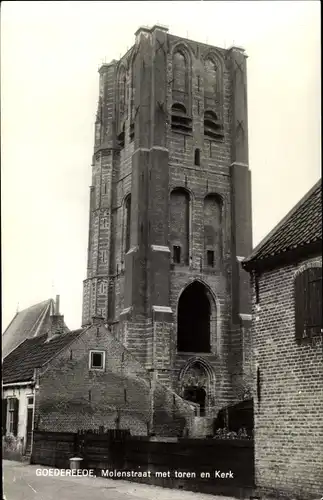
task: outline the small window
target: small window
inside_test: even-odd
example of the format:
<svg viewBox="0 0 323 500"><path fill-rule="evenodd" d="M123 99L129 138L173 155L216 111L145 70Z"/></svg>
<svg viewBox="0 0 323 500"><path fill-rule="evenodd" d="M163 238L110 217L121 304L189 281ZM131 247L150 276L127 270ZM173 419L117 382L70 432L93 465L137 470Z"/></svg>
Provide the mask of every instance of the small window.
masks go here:
<svg viewBox="0 0 323 500"><path fill-rule="evenodd" d="M9 433L11 433L15 436L17 436L18 427L19 405L19 400L16 398L10 398L8 401L8 429Z"/></svg>
<svg viewBox="0 0 323 500"><path fill-rule="evenodd" d="M97 312L98 317L99 317L103 318L104 316L104 308L99 308L98 307Z"/></svg>
<svg viewBox="0 0 323 500"><path fill-rule="evenodd" d="M200 166L200 149L196 148L198 149L195 149L194 162L196 166Z"/></svg>
<svg viewBox="0 0 323 500"><path fill-rule="evenodd" d="M105 250L101 250L100 253L100 260L102 263L106 263L107 261L107 251Z"/></svg>
<svg viewBox="0 0 323 500"><path fill-rule="evenodd" d="M90 354L90 358L89 363L91 371L92 370L104 370L105 358L105 352L103 351L91 351Z"/></svg>
<svg viewBox="0 0 323 500"><path fill-rule="evenodd" d="M108 221L106 217L104 217L100 219L100 228L104 229L108 228Z"/></svg>
<svg viewBox="0 0 323 500"><path fill-rule="evenodd" d="M173 261L174 263L179 264L181 260L181 247L179 246L173 246Z"/></svg>
<svg viewBox="0 0 323 500"><path fill-rule="evenodd" d="M31 395L31 397L28 397L27 400L27 404L29 405L33 405L34 401L34 399Z"/></svg>
<svg viewBox="0 0 323 500"><path fill-rule="evenodd" d="M214 251L212 250L208 250L207 253L207 263L208 267L214 267Z"/></svg>

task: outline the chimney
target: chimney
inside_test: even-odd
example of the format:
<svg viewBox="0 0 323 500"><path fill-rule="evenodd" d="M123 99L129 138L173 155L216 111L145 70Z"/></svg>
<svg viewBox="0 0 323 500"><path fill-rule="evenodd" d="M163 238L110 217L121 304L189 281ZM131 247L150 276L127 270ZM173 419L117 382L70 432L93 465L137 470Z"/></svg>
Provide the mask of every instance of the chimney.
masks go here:
<svg viewBox="0 0 323 500"><path fill-rule="evenodd" d="M66 330L64 322L64 315L60 315L59 308L60 296L56 294L56 299L54 307L54 313L50 316L51 322L50 327L48 333L48 339L46 340L49 340L55 336L59 335L66 332Z"/></svg>
<svg viewBox="0 0 323 500"><path fill-rule="evenodd" d="M55 315L59 315L59 310L60 300L60 296L58 295L56 295L55 311Z"/></svg>

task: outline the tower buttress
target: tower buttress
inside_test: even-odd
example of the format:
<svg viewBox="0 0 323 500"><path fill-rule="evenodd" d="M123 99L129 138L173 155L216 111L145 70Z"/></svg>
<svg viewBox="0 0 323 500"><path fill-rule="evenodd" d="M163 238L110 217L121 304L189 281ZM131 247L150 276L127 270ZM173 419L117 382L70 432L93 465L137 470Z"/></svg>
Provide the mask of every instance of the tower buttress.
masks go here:
<svg viewBox="0 0 323 500"><path fill-rule="evenodd" d="M82 325L90 324L94 316L101 316L107 320L109 314L108 307L108 295L111 288L110 263L110 255L112 199L112 185L114 150L114 113L115 91L115 62L103 65L99 70L100 78L98 107L95 124L94 152L92 166L92 184L90 188L90 203L87 277L83 285L83 304Z"/></svg>

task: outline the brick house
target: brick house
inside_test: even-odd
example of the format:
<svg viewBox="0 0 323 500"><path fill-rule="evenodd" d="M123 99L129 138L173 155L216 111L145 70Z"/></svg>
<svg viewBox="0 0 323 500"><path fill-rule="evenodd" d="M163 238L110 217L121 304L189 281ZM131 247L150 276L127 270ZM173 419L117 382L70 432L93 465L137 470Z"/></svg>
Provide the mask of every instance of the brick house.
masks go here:
<svg viewBox="0 0 323 500"><path fill-rule="evenodd" d="M252 251L251 196L251 177L248 162L248 144L246 55L243 49L234 47L228 50L171 35L162 25L150 28L142 27L137 30L133 47L119 60L103 65L100 70L98 109L95 126L95 141L92 165L92 185L90 189L90 207L87 276L84 282L82 326L90 325L93 316L102 316L113 333L159 381L184 398L200 405L200 417L212 420L220 408L241 401L250 391L249 327L251 320L251 310L248 274L241 268L241 261Z"/></svg>
<svg viewBox="0 0 323 500"><path fill-rule="evenodd" d="M4 358L3 364L2 425L4 434L10 432L22 439L25 452L29 453L34 427L39 430L75 432L79 429L98 429L98 427L128 429L133 434L147 435L153 431L159 435L181 435L185 429L190 427L190 420L195 412L192 406L171 391L152 379L151 375L133 356L127 349L114 338L109 330L104 326L102 318L94 318L90 326L73 331L66 332L58 328L40 336L26 340ZM56 324L63 323L63 317L58 315Z"/></svg>
<svg viewBox="0 0 323 500"><path fill-rule="evenodd" d="M303 500L323 496L323 394L322 307L322 192L320 180L269 234L243 263L243 267L251 274L253 291L253 314L252 329L253 359L255 371L255 457L256 483L259 488L268 492L281 492L290 497Z"/></svg>

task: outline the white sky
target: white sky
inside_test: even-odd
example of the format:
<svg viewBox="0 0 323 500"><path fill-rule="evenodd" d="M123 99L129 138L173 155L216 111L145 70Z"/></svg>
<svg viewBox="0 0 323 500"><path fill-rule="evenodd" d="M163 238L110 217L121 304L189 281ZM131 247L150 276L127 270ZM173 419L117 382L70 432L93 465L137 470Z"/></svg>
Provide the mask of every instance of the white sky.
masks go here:
<svg viewBox="0 0 323 500"><path fill-rule="evenodd" d="M134 44L134 33L140 25L165 24L172 34L227 48L234 44L245 47L248 57L249 141L250 166L252 174L254 244L258 243L319 178L321 169L320 92L320 1L228 2L224 1L134 2L10 2L3 1L1 12L1 43L2 249L2 298L3 328L7 325L16 311L18 301L20 310L59 293L61 297L61 310L69 327L76 328L81 325L82 284L86 271L88 232L89 191L94 133L94 123L98 93L98 67L102 62L116 59Z"/></svg>

